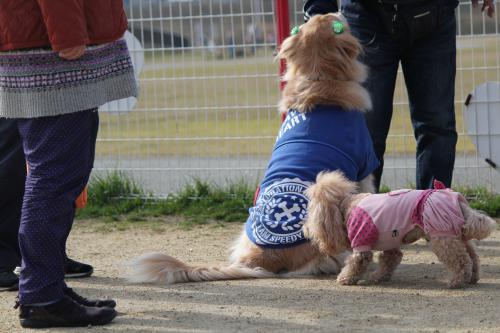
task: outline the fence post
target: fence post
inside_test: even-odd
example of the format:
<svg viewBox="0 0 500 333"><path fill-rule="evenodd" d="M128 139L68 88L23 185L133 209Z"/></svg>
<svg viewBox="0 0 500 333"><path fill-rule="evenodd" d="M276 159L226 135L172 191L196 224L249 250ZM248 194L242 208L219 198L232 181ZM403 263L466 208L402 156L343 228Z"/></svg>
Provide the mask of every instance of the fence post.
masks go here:
<svg viewBox="0 0 500 333"><path fill-rule="evenodd" d="M277 40L277 48L279 49L282 43L289 35L290 28L289 9L288 0L276 0L276 4ZM280 60L280 64L279 71L280 77L283 75L286 69L286 64L284 60ZM280 89L283 89L285 85L285 81L280 81Z"/></svg>
<svg viewBox="0 0 500 333"><path fill-rule="evenodd" d="M277 28L276 26L277 36L277 50L281 47L282 42L289 36L290 29L290 25L289 10L288 0L276 0L276 20ZM286 83L285 81L281 80L281 78L284 74L286 70L286 64L285 60L281 59L279 67L280 83L280 90L284 90L283 89ZM281 121L283 122L286 117L286 112L281 114Z"/></svg>

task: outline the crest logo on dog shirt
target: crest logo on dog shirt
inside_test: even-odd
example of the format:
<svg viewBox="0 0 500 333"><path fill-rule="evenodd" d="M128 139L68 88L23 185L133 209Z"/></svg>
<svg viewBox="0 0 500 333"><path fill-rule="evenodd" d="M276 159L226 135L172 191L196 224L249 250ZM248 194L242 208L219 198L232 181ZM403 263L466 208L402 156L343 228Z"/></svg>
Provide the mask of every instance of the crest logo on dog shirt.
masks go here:
<svg viewBox="0 0 500 333"><path fill-rule="evenodd" d="M308 199L303 193L312 183L297 179L284 179L269 186L264 191L260 193L255 206L251 210L249 218L251 222L251 236L257 244L266 245L291 245L297 242L305 240L302 230L303 224L307 215L307 209Z"/></svg>

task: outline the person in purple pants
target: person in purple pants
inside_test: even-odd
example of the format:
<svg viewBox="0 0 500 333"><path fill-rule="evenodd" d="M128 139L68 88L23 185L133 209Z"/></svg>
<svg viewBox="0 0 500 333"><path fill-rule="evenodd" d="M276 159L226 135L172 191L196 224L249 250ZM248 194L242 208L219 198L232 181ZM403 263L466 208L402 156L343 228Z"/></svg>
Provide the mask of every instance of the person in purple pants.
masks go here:
<svg viewBox="0 0 500 333"><path fill-rule="evenodd" d="M18 241L18 236L20 223L26 176L26 164L21 139L19 135L16 120L12 119L0 118L0 291L14 291L18 290L18 277L14 272L20 269L21 261L21 256ZM81 278L90 276L93 272L93 266L65 257L65 278Z"/></svg>
<svg viewBox="0 0 500 333"><path fill-rule="evenodd" d="M87 183L93 166L99 120L97 108L106 102L138 95L131 59L123 35L128 27L122 0L67 0L63 1L43 0L2 0L0 4L0 117L15 119L29 170L26 179L19 232L19 244L22 261L20 272L18 308L21 327L33 328L100 325L110 323L117 314L114 300L86 300L64 284L66 243L75 215L75 201Z"/></svg>

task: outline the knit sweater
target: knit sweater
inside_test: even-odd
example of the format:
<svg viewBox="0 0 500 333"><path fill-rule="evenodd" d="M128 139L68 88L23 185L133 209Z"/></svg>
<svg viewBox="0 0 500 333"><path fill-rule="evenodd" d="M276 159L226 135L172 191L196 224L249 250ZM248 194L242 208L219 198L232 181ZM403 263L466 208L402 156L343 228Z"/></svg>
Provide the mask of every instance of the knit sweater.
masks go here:
<svg viewBox="0 0 500 333"><path fill-rule="evenodd" d="M81 58L69 61L59 57L57 53L47 49L39 49L23 51L0 52L0 116L10 118L33 118L72 113L97 107L110 101L137 95L137 87L133 71L133 67L125 40L121 40L93 47L89 47Z"/></svg>

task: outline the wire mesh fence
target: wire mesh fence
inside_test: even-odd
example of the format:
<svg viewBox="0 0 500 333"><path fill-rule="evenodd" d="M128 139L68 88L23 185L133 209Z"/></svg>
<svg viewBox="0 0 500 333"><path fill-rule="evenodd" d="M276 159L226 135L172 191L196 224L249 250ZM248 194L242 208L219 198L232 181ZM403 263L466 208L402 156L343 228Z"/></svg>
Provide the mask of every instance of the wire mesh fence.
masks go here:
<svg viewBox="0 0 500 333"><path fill-rule="evenodd" d="M141 68L139 79L141 94L136 104L129 102L101 113L101 122L95 167L97 173L119 170L128 174L145 188L160 197L175 192L196 178L220 184L242 180L257 184L266 167L280 123L276 105L279 98L278 63L273 60L276 47L276 17L287 13L276 13L275 0L126 0L129 30L136 42L131 44L131 51L137 68ZM498 171L489 166L478 153L467 134L463 120L464 102L474 87L489 81L500 81L499 14L493 19L483 17L478 10L471 10L470 3L461 3L457 10L458 34L456 101L457 127L459 132L455 184L479 185L500 191ZM389 140L383 182L392 188L410 185L415 179L415 143L409 117L407 98L403 80L399 77L394 102L394 115ZM290 21L294 24L302 23L302 0L290 0Z"/></svg>

